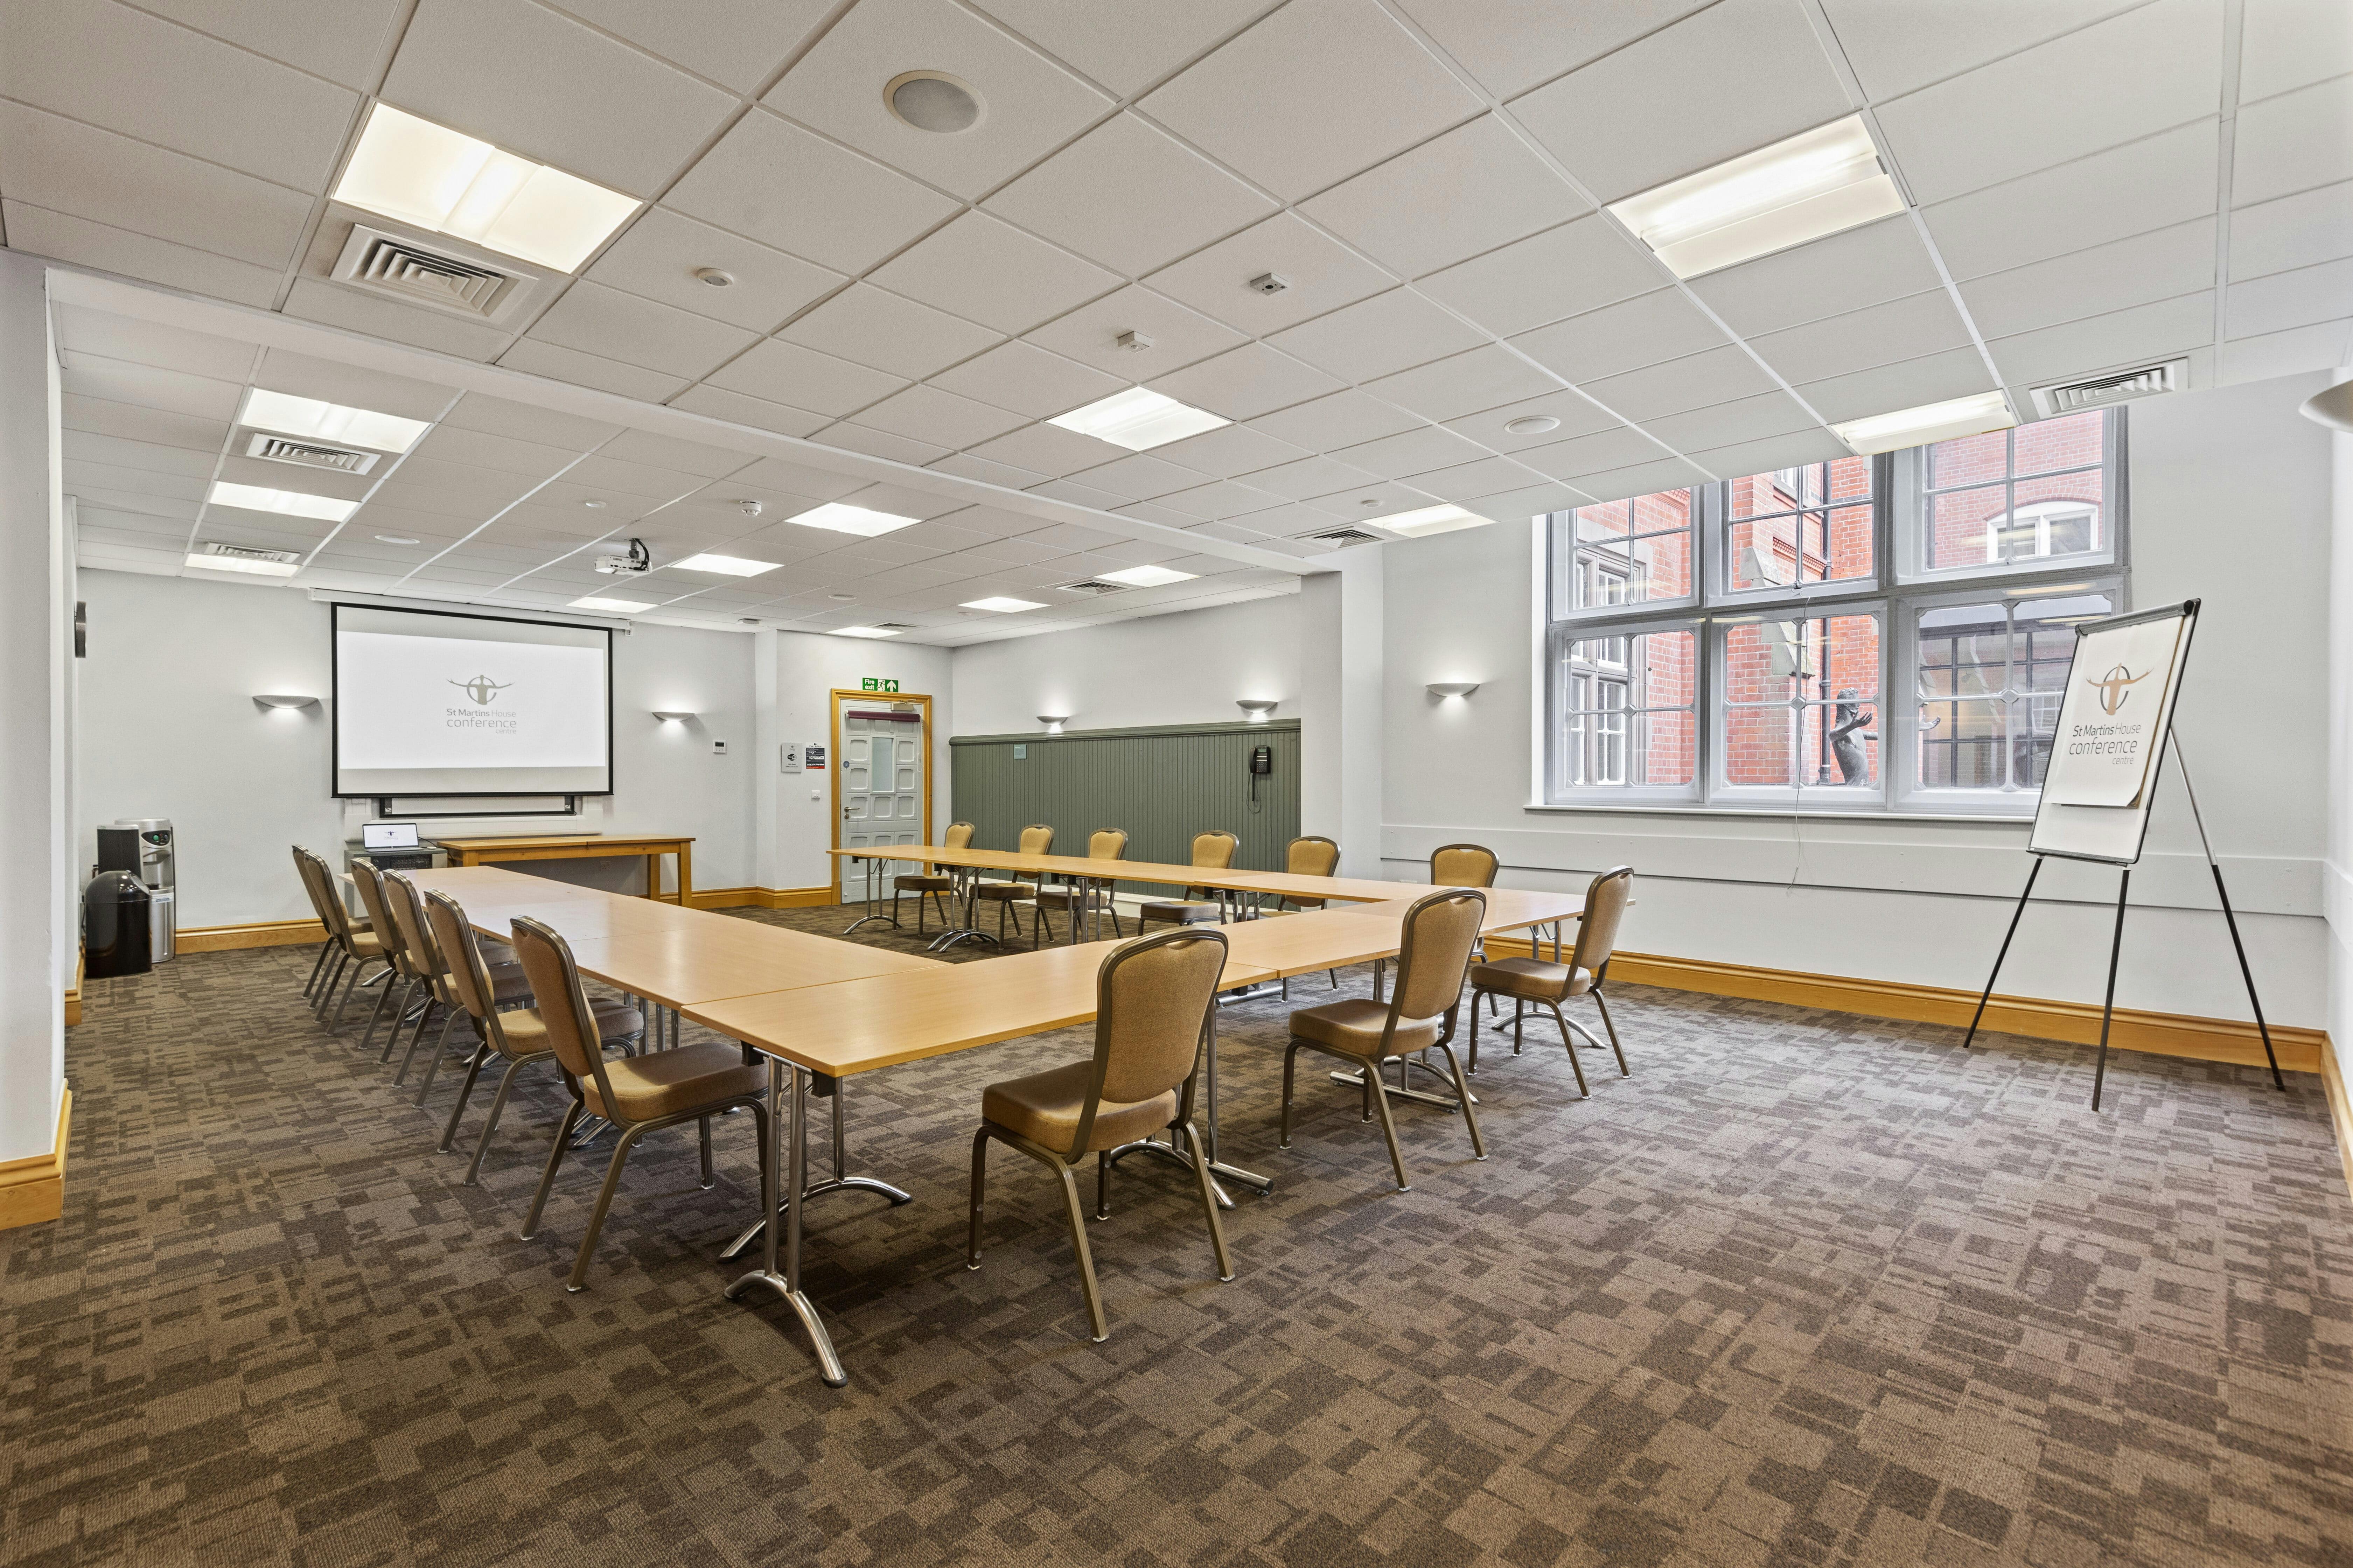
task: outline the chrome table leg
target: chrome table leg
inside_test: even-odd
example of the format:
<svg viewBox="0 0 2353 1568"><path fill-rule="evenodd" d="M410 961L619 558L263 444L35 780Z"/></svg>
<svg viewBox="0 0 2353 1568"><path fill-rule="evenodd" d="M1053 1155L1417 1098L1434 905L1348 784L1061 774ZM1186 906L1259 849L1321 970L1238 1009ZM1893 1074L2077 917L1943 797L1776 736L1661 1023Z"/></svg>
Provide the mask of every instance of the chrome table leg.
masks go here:
<svg viewBox="0 0 2353 1568"><path fill-rule="evenodd" d="M888 862L867 857L854 857L854 861L863 868L866 881L865 915L845 927L841 934L850 934L867 923L880 921L898 927L899 923L895 917L878 912L881 869Z"/></svg>
<svg viewBox="0 0 2353 1568"><path fill-rule="evenodd" d="M807 1184L799 1193L803 1201L839 1192L864 1192L886 1197L894 1207L912 1201L912 1194L877 1178L845 1175L846 1146L843 1104L845 1085L835 1079L833 1090L832 1178ZM766 1219L755 1219L718 1254L720 1260L727 1262L741 1255L766 1228ZM781 1213L792 1205L789 1197L779 1204L776 1212Z"/></svg>
<svg viewBox="0 0 2353 1568"><path fill-rule="evenodd" d="M739 1278L724 1292L733 1300L756 1283L776 1291L793 1309L809 1340L824 1382L834 1388L847 1385L847 1373L812 1301L800 1288L802 1205L786 1207L781 1272L776 1226L765 1227L762 1267ZM768 1059L767 1104L770 1131L763 1172L763 1210L774 1213L781 1185L778 1166L786 1106L785 1078L791 1072L789 1181L796 1191L805 1183L807 1159L806 1085L800 1069L772 1055Z"/></svg>

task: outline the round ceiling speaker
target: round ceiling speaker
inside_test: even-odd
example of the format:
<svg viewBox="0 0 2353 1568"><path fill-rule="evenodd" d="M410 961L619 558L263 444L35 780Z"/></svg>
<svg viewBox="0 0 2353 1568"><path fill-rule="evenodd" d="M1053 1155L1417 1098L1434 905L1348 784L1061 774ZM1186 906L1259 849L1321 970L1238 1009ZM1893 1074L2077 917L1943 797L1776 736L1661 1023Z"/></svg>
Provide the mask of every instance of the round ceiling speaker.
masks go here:
<svg viewBox="0 0 2353 1568"><path fill-rule="evenodd" d="M922 70L904 73L890 80L884 90L885 104L895 118L915 129L943 134L961 132L980 122L984 110L979 96L967 83L943 72Z"/></svg>
<svg viewBox="0 0 2353 1568"><path fill-rule="evenodd" d="M1559 427L1561 421L1555 416L1537 415L1515 418L1506 423L1504 427L1506 433L1517 436L1529 436L1547 433Z"/></svg>

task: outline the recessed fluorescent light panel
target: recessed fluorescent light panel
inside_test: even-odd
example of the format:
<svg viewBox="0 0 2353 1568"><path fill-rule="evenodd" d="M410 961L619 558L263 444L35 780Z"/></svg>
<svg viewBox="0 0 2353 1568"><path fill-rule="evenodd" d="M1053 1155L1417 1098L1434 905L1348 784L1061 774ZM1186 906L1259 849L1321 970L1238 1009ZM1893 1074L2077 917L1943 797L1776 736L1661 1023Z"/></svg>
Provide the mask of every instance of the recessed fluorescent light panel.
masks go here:
<svg viewBox="0 0 2353 1568"><path fill-rule="evenodd" d="M359 502L312 494L219 481L213 482L206 500L212 504L337 522L346 521L358 508Z"/></svg>
<svg viewBox="0 0 2353 1568"><path fill-rule="evenodd" d="M256 388L248 391L237 422L250 428L396 453L406 453L431 426L426 422Z"/></svg>
<svg viewBox="0 0 2353 1568"><path fill-rule="evenodd" d="M883 638L898 636L898 631L880 626L866 626L832 628L832 635L866 638Z"/></svg>
<svg viewBox="0 0 2353 1568"><path fill-rule="evenodd" d="M694 555L671 563L671 569L712 574L738 577L753 577L776 569L782 563L765 562L706 552Z"/></svg>
<svg viewBox="0 0 2353 1568"><path fill-rule="evenodd" d="M1483 525L1492 520L1450 504L1422 509L1366 520L1374 525L1408 537L1420 537Z"/></svg>
<svg viewBox="0 0 2353 1568"><path fill-rule="evenodd" d="M638 201L378 102L334 193L335 200L564 271L572 272L639 208Z"/></svg>
<svg viewBox="0 0 2353 1568"><path fill-rule="evenodd" d="M185 564L192 567L276 577L290 576L300 569L300 558L291 552L263 551L248 548L207 543L198 551L190 552L185 556Z"/></svg>
<svg viewBox="0 0 2353 1568"><path fill-rule="evenodd" d="M1017 613L1044 607L1041 604L1007 596L993 596L962 604L962 608L1005 613Z"/></svg>
<svg viewBox="0 0 2353 1568"><path fill-rule="evenodd" d="M1814 129L1613 204L1609 208L1680 278L1691 278L1902 212L1904 204L1860 115Z"/></svg>
<svg viewBox="0 0 2353 1568"><path fill-rule="evenodd" d="M1099 580L1113 582L1133 587L1153 587L1195 579L1197 574L1155 565L1145 565L1098 574Z"/></svg>
<svg viewBox="0 0 2353 1568"><path fill-rule="evenodd" d="M787 519L792 523L865 537L878 536L913 524L922 520L838 502L828 502Z"/></svg>
<svg viewBox="0 0 2353 1568"><path fill-rule="evenodd" d="M2002 393L1995 391L1830 426L1832 433L1859 455L1868 455L2015 426L2018 422Z"/></svg>
<svg viewBox="0 0 2353 1568"><path fill-rule="evenodd" d="M1142 451L1224 426L1231 421L1137 386L1058 416L1047 422L1134 451Z"/></svg>
<svg viewBox="0 0 2353 1568"><path fill-rule="evenodd" d="M571 607L620 614L641 612L654 607L652 604L624 599L591 595L580 597L569 602Z"/></svg>

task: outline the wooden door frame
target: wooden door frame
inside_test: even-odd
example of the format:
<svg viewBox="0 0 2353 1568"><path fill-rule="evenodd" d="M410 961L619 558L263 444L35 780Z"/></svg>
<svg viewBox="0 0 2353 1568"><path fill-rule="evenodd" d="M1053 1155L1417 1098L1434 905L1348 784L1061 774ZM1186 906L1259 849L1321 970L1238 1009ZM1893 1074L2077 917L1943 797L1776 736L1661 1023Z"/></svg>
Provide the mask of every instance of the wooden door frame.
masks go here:
<svg viewBox="0 0 2353 1568"><path fill-rule="evenodd" d="M830 689L828 744L834 753L828 759L832 781L830 809L829 848L841 849L841 782L844 759L840 752L842 709L846 701L856 703L892 702L919 704L925 740L924 784L923 795L923 839L925 844L933 843L932 820L934 780L931 777L932 733L932 697L926 694L874 691L837 688ZM832 893L837 906L841 902L844 863L839 858L829 855Z"/></svg>

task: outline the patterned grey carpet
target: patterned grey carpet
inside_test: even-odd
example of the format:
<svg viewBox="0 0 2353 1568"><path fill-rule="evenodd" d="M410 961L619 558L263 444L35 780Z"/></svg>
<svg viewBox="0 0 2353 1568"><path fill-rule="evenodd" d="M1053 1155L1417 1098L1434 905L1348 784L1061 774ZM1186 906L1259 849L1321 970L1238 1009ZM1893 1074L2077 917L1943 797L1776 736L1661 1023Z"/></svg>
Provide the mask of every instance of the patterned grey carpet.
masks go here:
<svg viewBox="0 0 2353 1568"><path fill-rule="evenodd" d="M186 956L149 978L96 984L67 1058L77 1101L65 1220L0 1235L6 1426L0 1432L0 1560L11 1564L1336 1564L2346 1563L2353 1546L2353 1216L2316 1080L2126 1056L2105 1115L2086 1113L2087 1052L2009 1038L1964 1056L1952 1032L1628 987L1617 1009L1635 1077L1587 1054L1595 1096L1580 1102L1549 1035L1516 1059L1490 1044L1477 1085L1493 1159L1474 1164L1457 1120L1428 1108L1399 1110L1414 1191L1392 1194L1378 1133L1318 1071L1290 1151L1273 1148L1283 1003L1228 1010L1226 1154L1281 1179L1229 1218L1240 1278L1219 1285L1198 1211L1176 1173L1129 1163L1092 1237L1113 1334L1092 1346L1058 1205L1042 1172L997 1152L983 1271L962 1267L965 1173L983 1084L1081 1055L1082 1039L1050 1037L884 1073L852 1086L852 1163L915 1194L905 1208L838 1196L813 1207L810 1281L852 1374L847 1391L821 1385L784 1308L730 1305L714 1251L757 1207L749 1123L722 1126L718 1188L698 1191L691 1133L659 1134L632 1163L584 1295L561 1289L604 1160L571 1166L535 1242L514 1238L561 1100L552 1076L517 1098L476 1189L432 1145L453 1079L420 1111L298 1001L306 950ZM756 916L829 934L840 910Z"/></svg>

